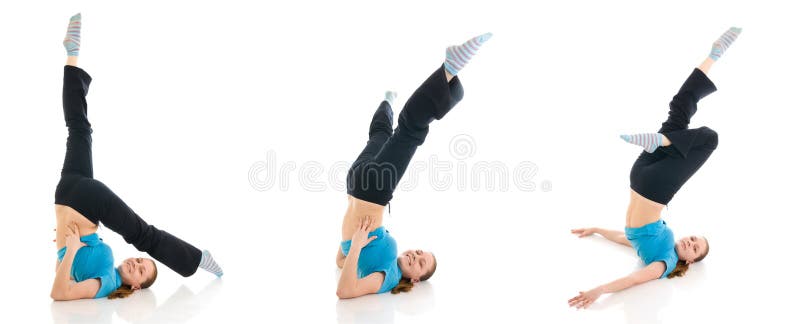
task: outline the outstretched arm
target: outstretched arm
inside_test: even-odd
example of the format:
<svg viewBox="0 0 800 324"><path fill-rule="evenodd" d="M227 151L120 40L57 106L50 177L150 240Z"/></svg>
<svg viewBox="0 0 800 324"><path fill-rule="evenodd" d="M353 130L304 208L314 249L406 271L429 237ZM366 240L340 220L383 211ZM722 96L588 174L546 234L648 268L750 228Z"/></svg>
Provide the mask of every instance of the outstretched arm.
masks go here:
<svg viewBox="0 0 800 324"><path fill-rule="evenodd" d="M653 262L648 266L629 275L618 279L585 292L580 292L579 295L572 298L568 301L569 306L579 308L586 308L592 304L599 297L604 294L617 292L648 281L660 278L662 274L666 271L666 266L664 262Z"/></svg>
<svg viewBox="0 0 800 324"><path fill-rule="evenodd" d="M625 234L621 231L599 228L586 228L574 229L570 231L579 237L583 237L588 236L594 234L599 234L610 241L626 246L631 247L631 242L627 239Z"/></svg>

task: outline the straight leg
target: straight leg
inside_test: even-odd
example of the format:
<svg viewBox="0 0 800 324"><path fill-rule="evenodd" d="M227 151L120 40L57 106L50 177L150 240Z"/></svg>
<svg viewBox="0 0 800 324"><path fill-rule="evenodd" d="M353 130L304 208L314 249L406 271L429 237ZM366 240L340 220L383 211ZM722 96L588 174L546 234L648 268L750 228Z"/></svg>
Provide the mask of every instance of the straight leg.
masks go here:
<svg viewBox="0 0 800 324"><path fill-rule="evenodd" d="M197 269L201 259L202 253L199 249L167 232L149 224L133 211L130 207L102 182L94 179L83 178L72 180L73 175L69 175L64 181L70 182L70 190L65 190L61 197L57 196L57 202L71 207L96 224L101 224L123 237L126 242L133 245L140 251L145 252L174 271L186 277L192 275Z"/></svg>
<svg viewBox="0 0 800 324"><path fill-rule="evenodd" d="M67 146L62 171L62 176L66 174L75 174L90 178L93 178L91 125L88 120L87 113L87 104L85 98L92 80L88 73L78 67L66 65L64 69L64 75L62 96L63 110L65 120L68 131Z"/></svg>
<svg viewBox="0 0 800 324"><path fill-rule="evenodd" d="M140 251L145 252L177 273L185 277L190 276L196 272L201 261L202 253L199 249L167 232L149 224L140 217L115 194L109 189L104 197L106 209L100 222L113 231L121 235L127 243L134 245Z"/></svg>

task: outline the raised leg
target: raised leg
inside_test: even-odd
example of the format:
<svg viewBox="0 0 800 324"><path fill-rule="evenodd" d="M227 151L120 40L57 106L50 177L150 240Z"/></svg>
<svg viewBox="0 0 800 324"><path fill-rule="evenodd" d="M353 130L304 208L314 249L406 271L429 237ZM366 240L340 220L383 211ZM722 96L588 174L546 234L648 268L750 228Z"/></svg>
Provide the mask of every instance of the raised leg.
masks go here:
<svg viewBox="0 0 800 324"><path fill-rule="evenodd" d="M643 152L635 162L630 174L631 188L638 193L651 200L666 205L678 191L700 168L706 162L717 146L718 142L717 132L705 127L695 129L683 130L687 137L691 137L687 152L679 152L675 145L662 148L651 154Z"/></svg>
<svg viewBox="0 0 800 324"><path fill-rule="evenodd" d="M380 150L393 132L392 128L393 124L393 112L390 103L384 99L379 105L372 117L369 129L369 138L366 145L353 164L354 167L375 156Z"/></svg>
<svg viewBox="0 0 800 324"><path fill-rule="evenodd" d="M64 69L64 81L62 95L63 111L68 133L65 157L62 170L62 176L66 174L75 174L90 178L93 178L92 151L92 130L87 115L87 104L85 98L92 80L88 73L78 67L66 65Z"/></svg>
<svg viewBox="0 0 800 324"><path fill-rule="evenodd" d="M697 110L697 104L699 100L716 90L715 86L701 70L695 69L683 85L670 103L670 111L667 119L662 125L658 132L668 139L671 144L670 147L677 151L683 156L687 156L692 147L698 145L705 145L705 141L709 139L706 131L697 131L700 129L688 129L691 118Z"/></svg>
<svg viewBox="0 0 800 324"><path fill-rule="evenodd" d="M457 76L448 82L443 65L433 73L412 95L406 103L400 114L397 127L374 158L354 169L353 174L355 188L352 193L355 197L379 204L385 205L391 200L392 194L407 167L417 148L424 142L429 130L429 125L433 120L442 118L463 98L463 88Z"/></svg>

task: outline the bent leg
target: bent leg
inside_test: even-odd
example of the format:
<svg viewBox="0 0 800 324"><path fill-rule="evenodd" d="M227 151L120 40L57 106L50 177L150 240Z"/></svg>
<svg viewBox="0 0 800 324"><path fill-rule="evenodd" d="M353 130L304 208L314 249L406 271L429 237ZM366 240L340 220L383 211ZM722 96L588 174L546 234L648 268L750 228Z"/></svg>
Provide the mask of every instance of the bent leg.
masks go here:
<svg viewBox="0 0 800 324"><path fill-rule="evenodd" d="M697 103L706 96L717 90L713 83L703 72L698 69L694 69L690 75L673 98L669 105L670 109L668 119L663 123L661 129L657 132L665 135L670 132L678 130L684 130L688 128L691 118L695 113L697 109Z"/></svg>
<svg viewBox="0 0 800 324"><path fill-rule="evenodd" d="M678 191L705 163L718 145L718 134L708 127L695 128L676 132L680 135L681 146L674 144L670 146L662 147L652 154L643 152L634 164L630 174L631 189L653 201L666 205Z"/></svg>
<svg viewBox="0 0 800 324"><path fill-rule="evenodd" d="M93 178L91 124L88 122L86 97L92 78L83 70L77 67L68 65L64 67L64 75L62 97L64 118L68 129L67 147L62 170L62 175L73 173L89 178Z"/></svg>
<svg viewBox="0 0 800 324"><path fill-rule="evenodd" d="M442 119L463 97L463 88L457 75L448 83L444 68L440 67L415 91L406 103L399 116L398 123L393 135L388 139L378 154L361 169L362 177L372 193L370 201L378 204L385 205L391 200L393 192L403 175L418 146L423 144L429 131L429 124L435 119Z"/></svg>
<svg viewBox="0 0 800 324"><path fill-rule="evenodd" d="M362 163L367 160L373 158L381 149L393 132L392 128L393 122L393 112L390 104L384 100L381 103L373 115L369 129L369 138L366 146L358 156L353 164L355 166Z"/></svg>

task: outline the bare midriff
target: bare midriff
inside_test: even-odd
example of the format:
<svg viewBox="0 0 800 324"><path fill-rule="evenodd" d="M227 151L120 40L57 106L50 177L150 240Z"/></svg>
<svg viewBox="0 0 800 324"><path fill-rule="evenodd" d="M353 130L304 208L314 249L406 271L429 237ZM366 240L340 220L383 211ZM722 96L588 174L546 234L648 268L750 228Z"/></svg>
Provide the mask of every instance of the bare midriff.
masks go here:
<svg viewBox="0 0 800 324"><path fill-rule="evenodd" d="M348 207L344 217L342 225L342 240L345 241L351 239L357 227L364 217L370 217L373 221L368 231L372 231L382 225L383 214L385 206L380 205L356 198L348 194Z"/></svg>
<svg viewBox="0 0 800 324"><path fill-rule="evenodd" d="M91 235L97 231L97 225L93 223L79 212L69 206L63 205L55 204L55 213L57 222L56 233L56 245L57 251L65 246L65 233L67 233L67 226L73 222L77 225L81 237L82 236Z"/></svg>
<svg viewBox="0 0 800 324"><path fill-rule="evenodd" d="M631 189L630 192L630 201L627 212L626 219L626 227L632 227L630 228L640 227L656 221L661 218L661 212L665 206L665 205L658 203L648 199Z"/></svg>

